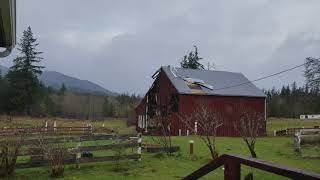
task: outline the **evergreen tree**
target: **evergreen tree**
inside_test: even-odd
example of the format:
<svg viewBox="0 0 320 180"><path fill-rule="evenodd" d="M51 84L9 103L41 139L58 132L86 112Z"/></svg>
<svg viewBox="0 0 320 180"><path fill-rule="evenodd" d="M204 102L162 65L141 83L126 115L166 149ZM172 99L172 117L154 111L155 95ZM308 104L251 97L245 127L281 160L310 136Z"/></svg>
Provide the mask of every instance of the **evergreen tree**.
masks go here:
<svg viewBox="0 0 320 180"><path fill-rule="evenodd" d="M110 98L106 96L104 100L103 109L103 113L105 117L114 117L115 115L115 108L113 104L110 100Z"/></svg>
<svg viewBox="0 0 320 180"><path fill-rule="evenodd" d="M11 101L16 108L17 111L24 111L29 116L31 112L31 107L37 100L37 95L40 89L40 83L37 76L42 73L41 69L45 67L38 65L41 61L42 57L38 56L43 53L36 50L36 49L39 44L37 43L37 39L33 37L33 34L29 26L23 33L23 35L18 44L19 48L20 56L19 56L13 60L13 65L6 76L12 88L15 89L15 93Z"/></svg>
<svg viewBox="0 0 320 180"><path fill-rule="evenodd" d="M200 58L198 54L198 50L197 46L193 46L195 47L195 51L194 52L192 51L187 55L184 56L182 62L181 60L180 64L182 68L199 69L204 69L204 67L199 61L204 58Z"/></svg>
<svg viewBox="0 0 320 180"><path fill-rule="evenodd" d="M291 91L292 95L297 95L297 93L298 89L295 81L294 81L291 86Z"/></svg>
<svg viewBox="0 0 320 180"><path fill-rule="evenodd" d="M67 89L64 83L62 83L62 85L59 91L60 96L61 95L65 95L64 94Z"/></svg>

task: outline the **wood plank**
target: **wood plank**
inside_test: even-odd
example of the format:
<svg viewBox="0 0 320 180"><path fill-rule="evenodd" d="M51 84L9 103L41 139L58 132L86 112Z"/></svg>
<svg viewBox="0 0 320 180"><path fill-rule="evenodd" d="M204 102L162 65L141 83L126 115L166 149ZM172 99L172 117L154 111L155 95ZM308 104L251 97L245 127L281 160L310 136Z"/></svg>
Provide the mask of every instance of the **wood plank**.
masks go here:
<svg viewBox="0 0 320 180"><path fill-rule="evenodd" d="M139 135L135 134L126 134L117 136L113 134L109 134L105 135L93 135L87 136L89 135L79 136L70 136L66 137L50 138L45 138L42 140L46 143L54 143L69 142L90 141L103 140L107 140L122 139L120 140L128 139L131 137L136 137ZM40 142L39 141L38 139L27 139L29 140L25 140L21 143L19 144L26 145L36 145ZM7 142L5 141L0 141L0 145L3 145L9 143L13 144L17 142L18 141L11 141Z"/></svg>
<svg viewBox="0 0 320 180"><path fill-rule="evenodd" d="M294 179L300 179L309 180L320 179L320 174L318 173L308 171L300 169L294 168L292 168L261 160L253 158L246 157L238 155L230 154L224 154L216 159L211 161L197 170L192 173L184 178L182 179L186 180L197 179L209 173L219 167L223 164L229 163L238 164L242 164L265 171L280 175L286 177Z"/></svg>
<svg viewBox="0 0 320 180"><path fill-rule="evenodd" d="M132 154L130 155L126 155L118 157L116 156L108 156L100 157L86 158L82 158L80 159L80 163L84 163L99 162L109 161L113 161L117 159L122 160L131 159L136 160L140 158L140 155L136 154ZM42 161L44 162L30 163L32 162L22 163L18 163L16 166L17 169L26 168L31 168L38 167L47 166L50 164L46 161ZM74 159L66 159L64 162L65 165L72 164L76 164L76 160Z"/></svg>

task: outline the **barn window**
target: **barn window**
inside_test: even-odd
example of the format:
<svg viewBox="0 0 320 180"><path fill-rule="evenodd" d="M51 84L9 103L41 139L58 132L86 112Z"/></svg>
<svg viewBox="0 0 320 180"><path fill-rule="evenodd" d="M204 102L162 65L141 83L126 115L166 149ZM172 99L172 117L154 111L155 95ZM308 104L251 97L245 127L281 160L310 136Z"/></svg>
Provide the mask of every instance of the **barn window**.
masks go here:
<svg viewBox="0 0 320 180"><path fill-rule="evenodd" d="M172 96L171 94L170 101L170 105L169 103L170 111L171 112L178 112L179 110L179 96L177 94L173 94Z"/></svg>

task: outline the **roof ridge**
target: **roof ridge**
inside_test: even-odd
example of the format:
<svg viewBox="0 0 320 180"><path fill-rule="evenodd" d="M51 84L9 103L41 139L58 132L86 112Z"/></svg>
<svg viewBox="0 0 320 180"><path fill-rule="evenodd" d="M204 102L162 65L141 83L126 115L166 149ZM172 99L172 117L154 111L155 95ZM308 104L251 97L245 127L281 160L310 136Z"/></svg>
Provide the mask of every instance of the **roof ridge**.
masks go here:
<svg viewBox="0 0 320 180"><path fill-rule="evenodd" d="M160 66L163 67L170 68L170 67L178 69L183 69L195 71L199 71L214 72L223 72L227 73L242 74L243 76L243 73L239 72L226 71L220 70L214 70L200 69L194 69L188 68L176 67L168 65L169 66Z"/></svg>

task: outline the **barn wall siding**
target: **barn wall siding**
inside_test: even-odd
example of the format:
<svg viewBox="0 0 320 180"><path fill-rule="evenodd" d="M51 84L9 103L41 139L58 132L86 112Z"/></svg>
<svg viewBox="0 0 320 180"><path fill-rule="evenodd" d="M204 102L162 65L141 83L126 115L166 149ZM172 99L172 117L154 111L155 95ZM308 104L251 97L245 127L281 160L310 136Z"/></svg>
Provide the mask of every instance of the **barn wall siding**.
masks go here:
<svg viewBox="0 0 320 180"><path fill-rule="evenodd" d="M239 111L239 106L251 108L258 112L265 113L265 98L251 97L235 97L213 96L189 95L180 95L180 114L182 114L182 117L191 115L199 105L204 101L209 107L217 109L223 116L224 121L222 126L218 128L217 133L218 136L239 136L238 131L234 127L234 123L238 121L240 116ZM264 122L263 128L259 130L259 135L262 136L266 135L266 125ZM184 127L183 122L179 122L179 127L184 132L186 132L186 127Z"/></svg>
<svg viewBox="0 0 320 180"><path fill-rule="evenodd" d="M145 114L146 102L146 98L143 98L140 103L135 109L135 114L136 126L136 130L137 132L141 132L142 134L143 130L144 129L139 128L138 124L139 116L140 116Z"/></svg>

